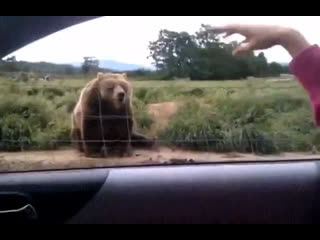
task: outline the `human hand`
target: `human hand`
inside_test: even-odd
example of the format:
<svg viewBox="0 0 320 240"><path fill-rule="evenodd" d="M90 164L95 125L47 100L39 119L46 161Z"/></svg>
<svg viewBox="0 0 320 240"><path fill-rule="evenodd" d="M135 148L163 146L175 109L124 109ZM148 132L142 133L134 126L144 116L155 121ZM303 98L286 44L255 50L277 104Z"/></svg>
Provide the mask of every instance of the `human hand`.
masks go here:
<svg viewBox="0 0 320 240"><path fill-rule="evenodd" d="M294 57L300 53L303 50L310 46L310 45L301 34L297 31L293 29L285 27L272 25L261 25L239 24L231 24L225 26L212 28L212 31L219 33L226 33L225 38L234 34L239 34L245 37L245 40L238 45L233 52L234 56L239 56L244 55L251 51L256 50L262 50L270 48L277 45L281 45Z"/></svg>

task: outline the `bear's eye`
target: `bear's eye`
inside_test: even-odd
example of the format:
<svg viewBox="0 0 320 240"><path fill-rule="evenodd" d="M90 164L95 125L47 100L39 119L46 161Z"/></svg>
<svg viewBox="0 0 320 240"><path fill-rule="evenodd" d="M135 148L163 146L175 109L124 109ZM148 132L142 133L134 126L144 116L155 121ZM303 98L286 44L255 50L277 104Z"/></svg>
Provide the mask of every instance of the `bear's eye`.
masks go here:
<svg viewBox="0 0 320 240"><path fill-rule="evenodd" d="M108 87L107 86L107 90L113 90L115 88L112 86Z"/></svg>
<svg viewBox="0 0 320 240"><path fill-rule="evenodd" d="M126 86L121 86L126 93L128 92L128 90Z"/></svg>

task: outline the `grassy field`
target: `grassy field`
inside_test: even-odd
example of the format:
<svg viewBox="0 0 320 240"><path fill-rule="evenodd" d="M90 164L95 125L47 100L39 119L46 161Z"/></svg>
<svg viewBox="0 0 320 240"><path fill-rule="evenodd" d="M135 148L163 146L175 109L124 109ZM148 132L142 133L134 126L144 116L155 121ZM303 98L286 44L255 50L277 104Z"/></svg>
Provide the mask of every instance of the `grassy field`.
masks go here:
<svg viewBox="0 0 320 240"><path fill-rule="evenodd" d="M251 152L263 154L272 154L282 152L312 151L317 152L320 147L320 133L314 124L308 96L296 81L277 81L277 79L252 79L243 81L146 81L132 80L134 88L134 107L138 131L148 135L156 134L160 144L201 151L230 152ZM70 145L71 112L77 100L80 90L89 79L67 79L48 82L33 81L21 82L0 78L0 150L5 151L38 150L51 150ZM157 131L152 130L153 123L157 121L152 115L148 114L147 109L149 105L164 102L177 102L182 103L181 107L165 129Z"/></svg>

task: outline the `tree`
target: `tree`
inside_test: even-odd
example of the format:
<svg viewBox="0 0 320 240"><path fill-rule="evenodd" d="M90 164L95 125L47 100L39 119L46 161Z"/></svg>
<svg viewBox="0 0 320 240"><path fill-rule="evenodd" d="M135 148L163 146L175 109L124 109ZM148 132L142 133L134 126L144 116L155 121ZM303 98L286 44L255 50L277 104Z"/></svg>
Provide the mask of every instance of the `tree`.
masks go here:
<svg viewBox="0 0 320 240"><path fill-rule="evenodd" d="M280 63L273 62L269 64L269 73L273 76L280 76L280 74L284 72L284 70L282 66L283 65L278 64Z"/></svg>
<svg viewBox="0 0 320 240"><path fill-rule="evenodd" d="M9 57L3 61L3 63L1 67L2 71L11 72L15 72L19 71L18 64L18 63L15 56L11 56L13 57Z"/></svg>
<svg viewBox="0 0 320 240"><path fill-rule="evenodd" d="M16 57L17 56L11 56L13 57L9 57L3 61L6 61L4 62L10 63L17 62Z"/></svg>
<svg viewBox="0 0 320 240"><path fill-rule="evenodd" d="M192 36L185 32L178 33L173 31L161 30L159 34L158 40L149 43L150 57L153 58L155 65L158 70L167 72L168 78L177 77L184 77L188 76L190 68L191 59L194 51L196 47L196 43L194 41Z"/></svg>
<svg viewBox="0 0 320 240"><path fill-rule="evenodd" d="M82 69L83 73L87 74L87 73L91 72L98 71L99 65L99 60L98 60L94 57L84 57L84 61L82 65Z"/></svg>
<svg viewBox="0 0 320 240"><path fill-rule="evenodd" d="M222 47L223 43L221 43L218 37L218 34L217 34L212 31L211 30L212 27L209 25L202 24L200 30L195 34L195 38L199 47L202 48L218 48Z"/></svg>
<svg viewBox="0 0 320 240"><path fill-rule="evenodd" d="M256 57L254 62L255 66L256 67L254 76L257 77L264 77L268 76L269 71L268 66L267 60L263 52L262 52Z"/></svg>
<svg viewBox="0 0 320 240"><path fill-rule="evenodd" d="M69 66L66 66L65 70L65 74L69 75L73 75L75 72L75 68L74 67L70 65L71 66L67 65Z"/></svg>
<svg viewBox="0 0 320 240"><path fill-rule="evenodd" d="M211 30L212 26L203 24L200 29L195 35L191 35L185 32L177 32L166 30L161 30L157 40L149 43L150 56L153 60L158 71L165 72L168 79L175 77L190 77L191 80L208 80L243 79L249 76L262 77L277 75L280 70L279 66L274 64L269 65L263 51L257 56L252 52L246 56L240 57L233 57L232 52L238 44L237 42L226 43L221 41L218 35Z"/></svg>
<svg viewBox="0 0 320 240"><path fill-rule="evenodd" d="M289 65L287 64L285 65L283 65L282 68L282 73L285 74L290 74L290 72Z"/></svg>
<svg viewBox="0 0 320 240"><path fill-rule="evenodd" d="M200 30L195 34L195 38L197 42L198 46L198 54L193 55L196 58L194 62L192 62L192 70L194 70L191 74L191 79L198 79L202 80L213 79L219 80L230 79L239 79L247 77L249 74L248 65L245 58L235 58L231 55L233 50L237 44L236 42L226 43L221 42L217 34L211 31L211 26L207 25L201 25Z"/></svg>

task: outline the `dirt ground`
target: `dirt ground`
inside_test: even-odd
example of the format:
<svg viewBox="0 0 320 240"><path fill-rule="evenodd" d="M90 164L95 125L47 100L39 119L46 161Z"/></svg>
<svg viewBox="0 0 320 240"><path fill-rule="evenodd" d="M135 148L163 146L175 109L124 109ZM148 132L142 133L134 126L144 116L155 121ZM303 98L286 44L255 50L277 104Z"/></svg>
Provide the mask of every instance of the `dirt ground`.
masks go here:
<svg viewBox="0 0 320 240"><path fill-rule="evenodd" d="M191 164L198 163L221 162L261 161L293 160L294 159L302 160L313 159L320 159L320 155L317 155L309 153L285 153L278 155L259 156L252 154L230 153L223 154L208 152L201 152L178 150L163 147L159 149L151 151L141 150L136 150L134 156L130 158L107 158L103 159L95 158L86 158L74 150L72 149L67 149L55 151L18 152L13 153L5 152L0 153L0 172L17 171L43 170L60 169L68 169L87 168L104 167L127 166L148 165L171 164Z"/></svg>
<svg viewBox="0 0 320 240"><path fill-rule="evenodd" d="M167 127L171 118L177 113L179 109L183 104L184 103L176 102L162 102L164 103L150 104L149 103L148 108L147 110L150 115L153 116L154 122L151 127L150 133L152 136L156 136L158 132L159 132Z"/></svg>

